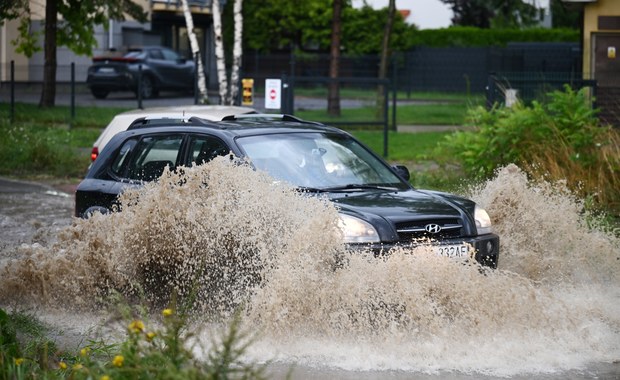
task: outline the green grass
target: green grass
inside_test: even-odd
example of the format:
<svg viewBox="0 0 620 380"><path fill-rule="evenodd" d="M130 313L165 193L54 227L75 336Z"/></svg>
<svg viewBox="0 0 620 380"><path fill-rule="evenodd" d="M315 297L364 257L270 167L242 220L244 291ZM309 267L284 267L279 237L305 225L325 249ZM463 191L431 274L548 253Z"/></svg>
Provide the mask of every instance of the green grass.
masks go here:
<svg viewBox="0 0 620 380"><path fill-rule="evenodd" d="M398 105L396 115L397 125L463 125L466 121L468 111L471 107L484 104L484 100L481 96L473 97L450 95L443 99L429 94L429 98L421 98L413 97L412 99L429 101L426 103L411 103L403 102ZM349 122L381 122L381 115L377 115L377 108L372 106L352 109L348 108L342 108L340 117L329 116L326 109L312 110L298 110L295 115L305 119L320 121L328 123L344 121ZM391 122L392 114L391 106L387 117Z"/></svg>
<svg viewBox="0 0 620 380"><path fill-rule="evenodd" d="M128 108L108 107L76 107L76 114L72 124L71 121L71 111L69 106L56 106L52 108L40 108L36 105L30 104L16 103L14 111L14 123L33 123L41 125L62 126L76 128L104 128L112 119L117 114L129 110ZM0 103L0 120L9 120L10 114L10 104L6 103Z"/></svg>
<svg viewBox="0 0 620 380"><path fill-rule="evenodd" d="M437 143L452 132L434 132L412 133L406 133L388 132L388 155L387 159L391 161L409 161L432 160L436 154ZM350 132L357 138L378 154L383 154L383 132L375 131L363 131L355 130Z"/></svg>

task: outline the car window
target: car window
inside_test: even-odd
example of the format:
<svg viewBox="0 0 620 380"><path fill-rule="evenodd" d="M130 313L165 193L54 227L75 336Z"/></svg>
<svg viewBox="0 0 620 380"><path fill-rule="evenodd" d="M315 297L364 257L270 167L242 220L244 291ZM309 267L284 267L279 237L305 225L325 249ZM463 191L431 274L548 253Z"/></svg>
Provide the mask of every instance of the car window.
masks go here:
<svg viewBox="0 0 620 380"><path fill-rule="evenodd" d="M128 161L130 155L137 142L136 138L128 140L123 144L116 157L112 163L111 168L112 172L118 176L121 176L121 174Z"/></svg>
<svg viewBox="0 0 620 380"><path fill-rule="evenodd" d="M183 135L178 135L146 136L141 139L133 149L131 156L131 160L126 170L127 178L134 180L152 181L160 177L166 167L174 169L178 160L179 154L183 139Z"/></svg>
<svg viewBox="0 0 620 380"><path fill-rule="evenodd" d="M387 185L399 187L406 186L387 166L354 140L345 136L316 133L296 133L292 134L278 134L242 137L236 140L252 163L257 169L266 171L276 179L285 181L297 186L317 188L324 188L354 185Z"/></svg>
<svg viewBox="0 0 620 380"><path fill-rule="evenodd" d="M164 55L163 55L161 50L159 49L151 49L153 50L149 50L148 54L150 59L156 59L160 60L164 59Z"/></svg>
<svg viewBox="0 0 620 380"><path fill-rule="evenodd" d="M210 136L192 136L190 143L190 165L200 165L209 161L218 156L223 156L229 153L230 151L229 147L223 142L217 138Z"/></svg>
<svg viewBox="0 0 620 380"><path fill-rule="evenodd" d="M128 58L143 59L146 55L146 53L144 51L140 50L134 50L127 52L124 56L124 58Z"/></svg>
<svg viewBox="0 0 620 380"><path fill-rule="evenodd" d="M166 60L173 61L177 61L175 60L179 59L179 55L175 52L171 50L166 49L162 49L161 52L163 54L163 58Z"/></svg>

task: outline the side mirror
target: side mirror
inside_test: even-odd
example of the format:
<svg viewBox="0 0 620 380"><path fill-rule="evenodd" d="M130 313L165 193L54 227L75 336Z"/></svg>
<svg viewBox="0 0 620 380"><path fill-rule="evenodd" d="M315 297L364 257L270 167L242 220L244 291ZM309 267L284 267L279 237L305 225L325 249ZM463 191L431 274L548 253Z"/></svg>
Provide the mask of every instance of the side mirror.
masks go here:
<svg viewBox="0 0 620 380"><path fill-rule="evenodd" d="M392 167L397 173L400 177L407 181L411 180L410 179L410 173L407 167L403 165L393 165Z"/></svg>

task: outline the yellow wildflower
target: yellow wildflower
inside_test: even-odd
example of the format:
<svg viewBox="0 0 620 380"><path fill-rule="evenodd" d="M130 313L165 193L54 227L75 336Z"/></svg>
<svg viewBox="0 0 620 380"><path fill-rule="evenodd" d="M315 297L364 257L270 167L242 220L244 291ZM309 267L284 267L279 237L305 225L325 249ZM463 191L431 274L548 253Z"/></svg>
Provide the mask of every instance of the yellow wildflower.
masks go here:
<svg viewBox="0 0 620 380"><path fill-rule="evenodd" d="M77 363L75 364L74 364L72 368L74 369L72 370L79 370L83 368L83 365L81 363Z"/></svg>
<svg viewBox="0 0 620 380"><path fill-rule="evenodd" d="M156 333L154 332L148 332L146 335L146 337L147 341L151 342L154 338L156 335Z"/></svg>
<svg viewBox="0 0 620 380"><path fill-rule="evenodd" d="M108 375L105 375L101 376L100 380L110 380L110 377Z"/></svg>
<svg viewBox="0 0 620 380"><path fill-rule="evenodd" d="M123 366L124 358L122 355L118 355L116 356L115 356L112 362L112 364L116 367L121 367Z"/></svg>
<svg viewBox="0 0 620 380"><path fill-rule="evenodd" d="M133 320L129 325L129 329L131 332L138 333L144 331L145 326L143 322L140 320Z"/></svg>
<svg viewBox="0 0 620 380"><path fill-rule="evenodd" d="M168 317L172 315L173 315L173 310L169 308L162 310L162 314L164 317Z"/></svg>
<svg viewBox="0 0 620 380"><path fill-rule="evenodd" d="M80 355L83 357L87 356L89 354L90 350L90 348L89 347L85 347L80 350Z"/></svg>
<svg viewBox="0 0 620 380"><path fill-rule="evenodd" d="M59 365L59 368L64 370L67 369L67 365L64 361L60 361L58 365Z"/></svg>
<svg viewBox="0 0 620 380"><path fill-rule="evenodd" d="M24 362L24 358L14 358L14 364L17 366L19 366Z"/></svg>

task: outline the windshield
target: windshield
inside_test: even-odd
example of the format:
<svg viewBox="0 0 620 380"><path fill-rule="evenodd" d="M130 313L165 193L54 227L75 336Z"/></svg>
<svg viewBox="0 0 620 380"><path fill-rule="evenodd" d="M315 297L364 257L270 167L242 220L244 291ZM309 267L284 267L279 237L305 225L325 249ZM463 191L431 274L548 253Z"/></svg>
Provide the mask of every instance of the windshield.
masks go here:
<svg viewBox="0 0 620 380"><path fill-rule="evenodd" d="M408 186L382 162L356 141L348 136L335 134L313 133L289 133L242 137L236 141L256 168L267 172L276 179L288 182L294 186L311 189L324 190L361 187L368 186L387 187L393 189L403 189Z"/></svg>

